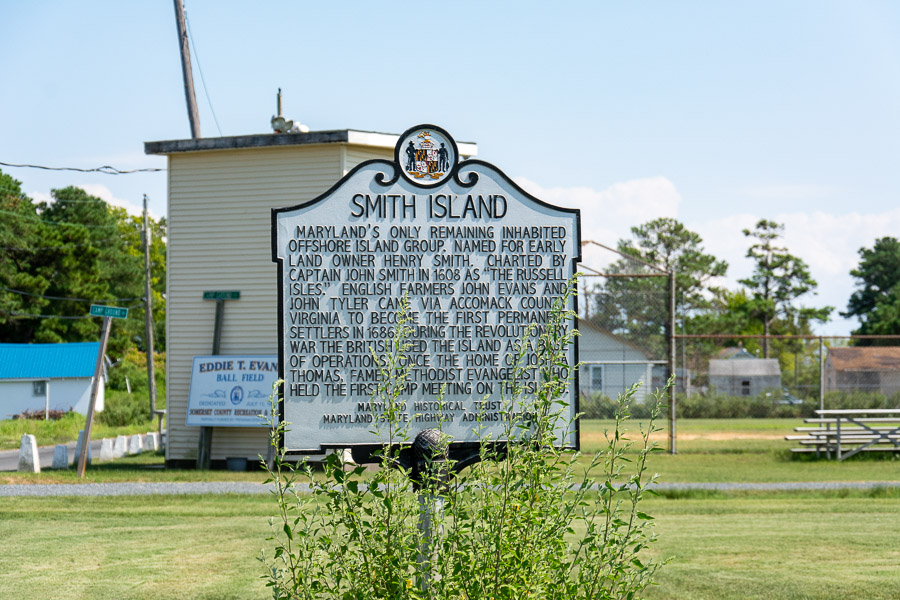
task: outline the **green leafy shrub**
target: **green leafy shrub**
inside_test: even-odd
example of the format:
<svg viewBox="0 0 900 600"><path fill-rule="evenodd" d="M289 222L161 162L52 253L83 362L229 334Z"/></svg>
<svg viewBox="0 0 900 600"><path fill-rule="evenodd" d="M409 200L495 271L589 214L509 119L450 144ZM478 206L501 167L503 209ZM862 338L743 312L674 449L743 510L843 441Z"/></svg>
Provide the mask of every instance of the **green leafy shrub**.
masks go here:
<svg viewBox="0 0 900 600"><path fill-rule="evenodd" d="M582 393L579 402L579 409L584 419L600 419L607 420L614 419L621 403L621 399L613 399L604 394L595 392L589 393ZM650 418L656 401L652 399L650 403L644 403L630 402L629 409L631 417L638 420L645 420Z"/></svg>
<svg viewBox="0 0 900 600"><path fill-rule="evenodd" d="M131 392L146 391L148 387L146 353L138 351L135 347L127 351L118 364L107 370L107 389L122 391L127 391L130 383ZM162 396L161 392L165 387L165 379L166 357L164 352L155 354L154 360L155 374L158 396Z"/></svg>
<svg viewBox="0 0 900 600"><path fill-rule="evenodd" d="M826 409L893 409L900 408L900 393L895 393L889 397L880 392L871 392L851 390L852 391L833 391L825 393L824 403Z"/></svg>
<svg viewBox="0 0 900 600"><path fill-rule="evenodd" d="M146 354L133 348L128 350L119 363L107 370L105 409L96 415L97 420L106 425L117 427L150 422ZM156 353L155 358L155 378L157 386L156 408L165 408L165 353ZM127 391L130 384L131 394Z"/></svg>
<svg viewBox="0 0 900 600"><path fill-rule="evenodd" d="M481 460L446 484L437 465L433 463L419 490L414 489L399 449L409 441L401 412L404 403L401 394L410 369L404 358L410 346L408 304L405 298L387 354L377 357L381 377L373 400L385 403L385 416L373 430L381 438L380 469L364 480L365 467L345 464L338 452L327 457L324 478L314 476L310 465L292 466L279 450L271 468L261 459L274 485L279 512L272 520L275 555L261 557L267 568L266 580L275 598L381 599L534 598L548 599L633 598L649 585L660 564L645 554L655 538L651 517L638 508L655 476L647 477L646 458L656 447L648 440L659 414L658 402L650 409L648 425L637 440L639 451L624 457L632 444L623 430L636 387L619 400L605 449L592 457L586 470L579 461L580 455L555 448L560 431L570 431L574 424L566 419L563 398L574 372L566 363L566 350L574 334L563 326L571 315L563 298L559 299L543 332L532 340L537 353L537 390L528 394L524 385L527 339L519 340L509 394L503 397L503 410L523 417L508 419L501 439L492 439L481 430ZM275 447L287 424L277 424L274 401L270 421L270 441ZM311 493L302 492L299 481L307 483ZM422 535L426 520L433 535Z"/></svg>
<svg viewBox="0 0 900 600"><path fill-rule="evenodd" d="M99 422L112 427L118 427L150 422L149 406L146 394L129 393L112 390L106 392L104 403L104 410L96 413L95 417Z"/></svg>

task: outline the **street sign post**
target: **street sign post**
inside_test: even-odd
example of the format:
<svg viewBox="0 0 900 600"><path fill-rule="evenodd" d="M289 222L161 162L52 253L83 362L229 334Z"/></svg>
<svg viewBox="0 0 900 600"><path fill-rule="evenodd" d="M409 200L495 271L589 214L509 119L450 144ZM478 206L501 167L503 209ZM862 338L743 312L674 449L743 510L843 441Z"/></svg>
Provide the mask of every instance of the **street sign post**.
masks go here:
<svg viewBox="0 0 900 600"><path fill-rule="evenodd" d="M128 312L128 308L115 307L99 305L91 305L90 310L90 316L96 316L114 318L123 319L127 318Z"/></svg>
<svg viewBox="0 0 900 600"><path fill-rule="evenodd" d="M128 309L124 308L99 305L91 305L89 315L103 317L103 321L100 344L91 388L91 396L86 421L81 452L77 459L77 472L79 479L84 477L90 445L92 422L98 394L102 369L102 364L111 328L111 318L123 319L127 318Z"/></svg>
<svg viewBox="0 0 900 600"><path fill-rule="evenodd" d="M203 291L203 300L235 300L240 299L240 291Z"/></svg>

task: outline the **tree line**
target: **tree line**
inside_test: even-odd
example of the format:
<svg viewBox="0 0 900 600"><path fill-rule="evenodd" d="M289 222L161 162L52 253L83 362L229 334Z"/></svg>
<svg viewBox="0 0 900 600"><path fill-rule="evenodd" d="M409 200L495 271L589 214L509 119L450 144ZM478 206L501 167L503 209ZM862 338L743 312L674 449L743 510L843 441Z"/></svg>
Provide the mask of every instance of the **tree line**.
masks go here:
<svg viewBox="0 0 900 600"><path fill-rule="evenodd" d="M130 348L145 349L143 224L141 217L129 215L125 209L113 206L77 187L52 190L50 202L37 202L23 193L20 182L0 171L0 341L7 343L50 343L95 341L99 339L101 319L87 317L91 303L129 307L128 318L111 329L109 352L121 355ZM166 219L151 220L151 280L155 343L156 351L165 350Z"/></svg>
<svg viewBox="0 0 900 600"><path fill-rule="evenodd" d="M623 255L605 270L613 275L640 272L645 262L675 274L676 300L676 333L716 335L812 335L812 325L829 322L834 307L811 307L805 301L816 293L817 284L804 260L790 252L783 244L784 225L762 218L753 227L742 232L748 244L746 255L753 263L754 269L749 277L739 280L740 289L727 289L718 284L727 273L728 264L706 251L701 237L674 218L660 218L632 228L630 238L619 240L616 249ZM609 277L585 283L583 293L586 318L591 322L630 341L655 356L665 356L665 342L668 324L668 283L665 277ZM855 289L842 316L858 318L860 325L853 334L900 334L900 242L891 236L876 240L872 248L861 248L859 266L850 273L856 279ZM803 341L765 338L759 341L743 340L748 349L759 352L764 356L803 353ZM724 343L738 344L742 338L707 343L707 355ZM876 340L857 340L856 344L895 343ZM704 344L698 341L693 344L699 352Z"/></svg>

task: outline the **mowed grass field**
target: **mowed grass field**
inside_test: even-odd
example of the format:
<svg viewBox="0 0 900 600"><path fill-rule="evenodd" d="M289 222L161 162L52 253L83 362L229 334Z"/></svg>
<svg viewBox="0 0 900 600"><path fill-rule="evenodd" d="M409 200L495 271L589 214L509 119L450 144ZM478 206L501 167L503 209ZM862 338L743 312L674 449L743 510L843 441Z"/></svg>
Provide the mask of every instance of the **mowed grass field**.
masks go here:
<svg viewBox="0 0 900 600"><path fill-rule="evenodd" d="M0 598L267 598L259 552L267 548L268 517L275 514L275 503L266 496L195 496L0 498L0 538L5 542L0 557ZM660 538L653 554L669 558L648 598L897 598L900 579L900 489L878 488L870 491L792 492L672 492L648 498L642 509L654 517ZM662 453L653 456L650 469L660 473L662 482L900 481L900 462L884 458L836 461L793 459L783 438L799 421L769 420L679 421L679 454L672 456ZM162 458L146 455L90 469L84 481L263 480L261 473L169 471L160 468ZM5 473L0 480L10 483L76 482L71 473L47 471L36 475ZM582 426L582 450L598 450L609 423L588 420ZM665 447L665 431L657 435Z"/></svg>
<svg viewBox="0 0 900 600"><path fill-rule="evenodd" d="M802 419L685 419L678 421L676 431L676 455L668 454L668 430L664 429L652 435L651 440L656 441L661 451L652 455L649 462L649 471L660 473L662 482L756 482L760 483L834 481L900 481L900 454L881 453L855 457L841 462L817 459L809 455L793 455L789 450L797 444L783 439L793 432L794 427L803 425ZM585 453L595 452L605 446L604 432L612 429L614 422L589 420L581 423L581 450ZM637 443L640 434L638 422L628 422L629 437Z"/></svg>
<svg viewBox="0 0 900 600"><path fill-rule="evenodd" d="M265 496L228 496L72 497L50 498L0 498L0 535L5 542L0 558L0 598L116 598L153 599L234 598L261 599L268 597L260 576L266 572L256 558L270 543L265 540L274 504ZM900 583L900 496L883 492L884 498L856 493L843 496L808 494L719 494L712 497L648 499L643 509L655 517L660 539L653 554L672 558L647 596L651 598L694 599L753 598L790 599L896 598Z"/></svg>

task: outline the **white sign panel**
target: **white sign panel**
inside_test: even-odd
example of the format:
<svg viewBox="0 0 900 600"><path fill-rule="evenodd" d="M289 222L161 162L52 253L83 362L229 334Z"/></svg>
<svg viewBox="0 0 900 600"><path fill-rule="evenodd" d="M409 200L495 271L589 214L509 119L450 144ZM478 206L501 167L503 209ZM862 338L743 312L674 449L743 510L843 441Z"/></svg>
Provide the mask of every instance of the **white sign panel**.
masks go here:
<svg viewBox="0 0 900 600"><path fill-rule="evenodd" d="M274 383L278 377L278 357L271 355L217 355L194 357L186 421L186 426L247 427L266 426L259 415L267 415L270 411L269 399Z"/></svg>
<svg viewBox="0 0 900 600"><path fill-rule="evenodd" d="M384 408L372 401L379 373L371 352L384 353L395 326L401 297L409 295L413 328L409 355L413 365L405 392L402 419L410 424L410 433L439 426L457 442L478 442L477 427L497 440L509 415L504 413L502 401L513 373L514 345L531 323L544 326L555 298L562 294L580 256L579 211L551 206L529 195L492 165L475 159L459 163L457 145L446 131L425 124L405 132L397 143L394 161L374 160L359 165L329 191L305 205L273 210L273 259L279 266L280 308L279 347L284 385L282 419L289 423L283 446L291 452L318 452L324 448L378 444L372 425ZM576 447L577 432L557 432L560 445ZM575 381L567 397L573 417L578 406ZM536 372L532 368L526 376L526 390L536 387ZM568 364L577 364L577 344L569 349ZM443 404L436 402L442 386L447 386Z"/></svg>

